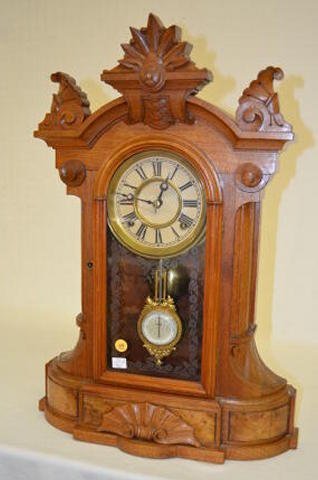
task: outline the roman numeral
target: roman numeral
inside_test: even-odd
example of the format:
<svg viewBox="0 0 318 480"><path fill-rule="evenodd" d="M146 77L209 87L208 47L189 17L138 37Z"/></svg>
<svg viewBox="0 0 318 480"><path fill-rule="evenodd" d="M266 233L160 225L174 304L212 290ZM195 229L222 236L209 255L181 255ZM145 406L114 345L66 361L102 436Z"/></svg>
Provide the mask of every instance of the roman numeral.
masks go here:
<svg viewBox="0 0 318 480"><path fill-rule="evenodd" d="M163 243L162 238L161 230L160 229L156 229L155 232L155 243Z"/></svg>
<svg viewBox="0 0 318 480"><path fill-rule="evenodd" d="M142 223L138 229L136 233L137 237L140 239L144 240L145 238L145 237L147 230L148 227L144 224Z"/></svg>
<svg viewBox="0 0 318 480"><path fill-rule="evenodd" d="M134 200L132 199L134 198L124 198L120 200L119 203L121 205L133 205Z"/></svg>
<svg viewBox="0 0 318 480"><path fill-rule="evenodd" d="M146 180L147 178L146 174L145 173L142 166L138 166L135 170L138 174L142 180Z"/></svg>
<svg viewBox="0 0 318 480"><path fill-rule="evenodd" d="M123 185L129 188L136 189L137 189L137 187L127 183L124 183Z"/></svg>
<svg viewBox="0 0 318 480"><path fill-rule="evenodd" d="M154 172L154 176L161 176L162 174L162 162L158 160L154 161L156 162L152 162Z"/></svg>
<svg viewBox="0 0 318 480"><path fill-rule="evenodd" d="M124 222L129 224L129 226L132 226L136 220L137 218L137 217L134 211L130 213L125 215L122 217Z"/></svg>
<svg viewBox="0 0 318 480"><path fill-rule="evenodd" d="M179 187L180 191L184 191L185 190L193 185L193 182L192 181L188 181L187 183Z"/></svg>
<svg viewBox="0 0 318 480"><path fill-rule="evenodd" d="M196 200L183 200L183 207L192 207L197 208L198 206L198 201Z"/></svg>
<svg viewBox="0 0 318 480"><path fill-rule="evenodd" d="M175 231L174 227L171 226L171 229L174 234L176 237L177 238L178 238L179 240L180 236L176 230Z"/></svg>
<svg viewBox="0 0 318 480"><path fill-rule="evenodd" d="M175 168L175 169L172 173L169 178L171 179L169 180L172 180L178 170L179 166L178 164Z"/></svg>
<svg viewBox="0 0 318 480"><path fill-rule="evenodd" d="M127 194L118 192L116 195L119 195L125 198L120 199L118 203L121 205L133 205L134 199L133 194Z"/></svg>
<svg viewBox="0 0 318 480"><path fill-rule="evenodd" d="M194 220L190 218L190 217L183 213L182 213L179 218L179 221L181 225L181 227L186 228L190 228L193 223Z"/></svg>

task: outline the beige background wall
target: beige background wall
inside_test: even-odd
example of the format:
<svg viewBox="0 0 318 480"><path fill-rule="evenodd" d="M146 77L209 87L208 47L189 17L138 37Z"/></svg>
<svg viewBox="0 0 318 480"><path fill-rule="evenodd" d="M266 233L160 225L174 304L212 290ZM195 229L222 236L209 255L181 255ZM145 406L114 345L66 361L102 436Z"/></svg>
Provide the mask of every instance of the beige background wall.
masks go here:
<svg viewBox="0 0 318 480"><path fill-rule="evenodd" d="M285 80L277 84L282 111L295 128L296 142L288 146L281 157L280 171L267 189L264 200L257 312L258 334L261 347L269 341L293 344L318 342L317 325L318 296L316 275L318 250L317 203L317 116L318 38L317 31L318 9L316 1L270 0L264 3L254 1L154 0L60 0L50 1L2 0L1 5L1 73L0 77L1 133L1 173L0 177L1 233L0 237L1 271L0 298L2 324L13 325L27 338L34 326L56 338L48 347L47 359L61 349L71 347L77 334L74 319L80 308L80 211L78 198L65 197L65 189L54 168L54 153L42 142L32 138L32 132L50 107L51 95L57 87L49 81L49 74L59 69L73 75L88 94L93 111L118 94L98 80L103 68L111 68L122 55L119 44L130 40L128 25L143 26L150 11L158 14L166 26L177 22L183 29L184 38L194 44L193 58L199 66L211 68L216 79L200 93L201 97L234 114L240 93L263 67L271 64L282 67L286 75Z"/></svg>
<svg viewBox="0 0 318 480"><path fill-rule="evenodd" d="M270 0L263 2L252 0L89 0L0 0L0 106L1 110L0 153L0 375L2 386L0 400L0 456L7 453L3 445L18 449L14 464L4 478L14 479L26 474L21 448L32 452L34 479L49 474L53 464L60 465L64 471L69 460L110 469L112 478L127 478L127 471L139 478L184 479L221 477L265 480L281 478L284 471L289 479L314 480L317 476L315 458L317 450L317 326L318 296L316 274L318 253L317 190L318 157L317 152L318 4L316 0ZM267 364L291 381L298 391L296 423L301 427L300 449L273 459L256 462L230 462L223 466L180 460L152 461L129 456L115 449L76 442L68 435L49 426L35 407L44 392L44 363L59 352L73 347L78 334L74 316L80 311L80 207L78 198L65 196L65 189L54 167L54 152L41 141L32 138L32 133L50 107L52 95L58 87L49 80L50 73L61 70L73 75L88 94L93 110L118 95L98 79L103 68L111 68L122 55L119 44L130 40L128 25L143 26L150 11L159 14L166 26L177 22L183 29L184 38L194 44L193 58L199 66L211 68L216 80L202 91L202 97L234 114L240 93L261 69L271 64L282 67L286 74L285 80L277 84L282 110L287 120L294 125L297 139L281 156L280 171L266 190L263 212L257 314L259 348ZM57 456L50 463L43 453Z"/></svg>

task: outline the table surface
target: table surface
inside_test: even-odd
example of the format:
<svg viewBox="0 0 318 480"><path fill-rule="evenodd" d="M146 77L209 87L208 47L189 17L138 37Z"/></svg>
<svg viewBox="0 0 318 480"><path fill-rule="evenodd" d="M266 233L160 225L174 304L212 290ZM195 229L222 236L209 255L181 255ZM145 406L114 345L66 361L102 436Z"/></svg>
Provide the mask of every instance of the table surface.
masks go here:
<svg viewBox="0 0 318 480"><path fill-rule="evenodd" d="M318 468L315 456L317 449L318 378L317 373L318 348L314 345L279 345L271 343L270 347L265 346L265 340L260 338L258 342L260 352L265 362L276 372L287 378L297 388L296 425L300 427L299 448L271 459L246 462L227 461L224 465L219 465L180 459L155 460L135 457L124 453L115 448L75 441L72 436L54 428L46 422L42 413L38 411L37 404L44 391L44 363L62 350L69 349L76 337L76 329L70 320L63 330L47 315L40 321L17 312L2 312L1 317L2 324L0 369L2 381L0 407L0 479L22 480L54 479L58 478L94 480L101 479L153 479L186 480L214 478L233 479L234 472L236 480L289 478L287 480L312 480L318 478Z"/></svg>

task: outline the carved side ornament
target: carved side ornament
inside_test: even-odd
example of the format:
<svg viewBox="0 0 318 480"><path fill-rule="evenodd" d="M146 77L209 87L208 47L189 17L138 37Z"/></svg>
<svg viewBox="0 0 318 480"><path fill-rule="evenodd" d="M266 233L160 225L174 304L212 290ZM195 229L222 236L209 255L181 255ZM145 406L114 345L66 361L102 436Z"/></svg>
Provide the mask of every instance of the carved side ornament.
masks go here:
<svg viewBox="0 0 318 480"><path fill-rule="evenodd" d="M273 85L273 80L281 80L284 76L283 71L279 68L270 66L259 72L257 79L251 82L248 88L244 90L242 95L239 100L239 106L236 113L236 120L241 130L271 132L292 132L292 127L284 119L280 111L278 95L274 90Z"/></svg>
<svg viewBox="0 0 318 480"><path fill-rule="evenodd" d="M193 427L189 425L171 411L163 407L154 405L147 403L130 403L114 407L111 411L103 415L102 421L97 431L114 433L120 436L132 439L134 438L145 441L150 441L161 444L185 444L197 447L201 445L195 437Z"/></svg>
<svg viewBox="0 0 318 480"><path fill-rule="evenodd" d="M119 65L110 70L104 70L100 78L122 93L128 104L128 119L129 123L143 122L155 129L164 129L177 121L189 123L193 121L187 109L186 100L189 95L194 95L207 83L212 79L211 73L206 69L198 69L190 59L190 52L193 46L188 43L181 41L181 30L173 25L168 28L164 27L160 20L151 13L148 19L147 27L139 30L131 27L132 38L129 44L123 44L122 47L125 53L124 58L119 61Z"/></svg>
<svg viewBox="0 0 318 480"><path fill-rule="evenodd" d="M73 187L78 186L82 184L86 176L86 170L85 165L80 161L75 159L73 160L69 160L63 163L59 170L59 174L61 179L67 186L71 186Z"/></svg>
<svg viewBox="0 0 318 480"><path fill-rule="evenodd" d="M47 113L43 121L39 125L39 131L44 130L58 130L73 129L79 126L84 121L86 117L90 115L90 105L86 93L81 90L79 86L77 86L75 79L63 72L57 72L51 75L51 80L54 82L59 83L59 90L57 94L53 94L53 96L50 113Z"/></svg>

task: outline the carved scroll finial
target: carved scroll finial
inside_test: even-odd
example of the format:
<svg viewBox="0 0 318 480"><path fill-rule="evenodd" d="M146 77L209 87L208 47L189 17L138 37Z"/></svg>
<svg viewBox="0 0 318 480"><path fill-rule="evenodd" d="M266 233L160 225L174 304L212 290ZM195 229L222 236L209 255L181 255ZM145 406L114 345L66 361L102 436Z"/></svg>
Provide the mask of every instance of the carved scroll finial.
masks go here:
<svg viewBox="0 0 318 480"><path fill-rule="evenodd" d="M134 438L146 441L150 441L161 444L183 444L198 447L201 445L194 435L194 429L177 415L164 407L158 406L146 402L142 403L124 404L113 408L110 412L104 414L100 425L97 431L114 433L120 436L133 439Z"/></svg>
<svg viewBox="0 0 318 480"><path fill-rule="evenodd" d="M192 47L189 43L181 41L181 32L179 28L173 25L166 29L156 15L150 14L146 28L137 29L132 27L130 29L132 37L129 44L122 45L125 54L123 59L119 60L119 65L111 70L104 70L101 77L103 81L110 84L125 96L129 107L129 119L131 123L142 121L154 128L165 128L177 121L190 122L191 119L186 109L186 98L191 94L195 94L207 83L212 79L211 73L205 69L198 69L189 57Z"/></svg>
<svg viewBox="0 0 318 480"><path fill-rule="evenodd" d="M90 105L86 93L81 90L79 86L77 86L75 79L65 73L57 72L51 75L51 80L54 82L59 83L59 90L57 94L53 94L53 98L50 113L46 114L45 118L39 125L39 130L47 130L68 129L75 128L83 122L86 117L90 115Z"/></svg>
<svg viewBox="0 0 318 480"><path fill-rule="evenodd" d="M236 113L236 121L242 130L255 131L267 131L290 132L292 129L291 125L286 122L280 112L278 94L274 91L273 84L273 80L281 80L284 76L283 72L280 68L270 66L259 72L257 79L251 82L248 88L244 90L242 95L239 100L239 106Z"/></svg>

